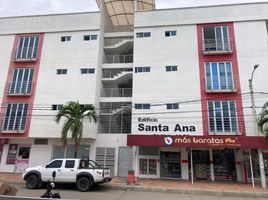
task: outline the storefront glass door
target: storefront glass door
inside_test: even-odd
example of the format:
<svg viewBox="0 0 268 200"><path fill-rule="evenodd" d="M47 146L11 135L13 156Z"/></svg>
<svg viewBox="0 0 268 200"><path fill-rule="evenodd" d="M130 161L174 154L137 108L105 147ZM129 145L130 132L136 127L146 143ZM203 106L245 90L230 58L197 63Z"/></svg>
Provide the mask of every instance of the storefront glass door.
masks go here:
<svg viewBox="0 0 268 200"><path fill-rule="evenodd" d="M181 178L181 157L180 152L160 152L160 177L163 178Z"/></svg>
<svg viewBox="0 0 268 200"><path fill-rule="evenodd" d="M207 150L194 150L192 151L193 167L193 174L195 179L209 179L210 177L210 170L209 155L209 151ZM191 164L189 161L189 174L191 178L190 172L191 174ZM190 154L188 160L191 161Z"/></svg>

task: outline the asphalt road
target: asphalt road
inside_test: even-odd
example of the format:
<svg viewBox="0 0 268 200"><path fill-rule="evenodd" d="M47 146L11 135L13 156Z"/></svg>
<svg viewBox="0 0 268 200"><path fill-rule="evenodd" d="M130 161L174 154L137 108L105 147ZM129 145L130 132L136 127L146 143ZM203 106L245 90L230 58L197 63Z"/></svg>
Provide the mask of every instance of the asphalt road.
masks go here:
<svg viewBox="0 0 268 200"><path fill-rule="evenodd" d="M76 190L75 186L71 185L67 186L61 186L57 190L57 188L52 191L56 192L60 192L62 199L69 199L92 200L146 200L150 199L157 200L252 200L268 200L264 198L256 198L234 197L213 196L201 195L196 195L180 194L172 193L146 192L134 191L112 190L109 189L103 185L98 186L89 192L80 192ZM19 191L16 196L38 197L45 192L45 188L36 190L29 190L24 187L26 186L18 185Z"/></svg>

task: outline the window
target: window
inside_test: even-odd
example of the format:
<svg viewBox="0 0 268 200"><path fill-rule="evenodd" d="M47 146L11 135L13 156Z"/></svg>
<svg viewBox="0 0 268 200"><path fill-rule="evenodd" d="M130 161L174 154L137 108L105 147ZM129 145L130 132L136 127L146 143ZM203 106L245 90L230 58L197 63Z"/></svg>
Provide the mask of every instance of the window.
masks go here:
<svg viewBox="0 0 268 200"><path fill-rule="evenodd" d="M25 130L27 113L28 109L28 104L24 103L9 103L8 105L7 103L7 108L4 120L3 129L5 131L20 131Z"/></svg>
<svg viewBox="0 0 268 200"><path fill-rule="evenodd" d="M60 110L63 106L63 104L52 104L52 110Z"/></svg>
<svg viewBox="0 0 268 200"><path fill-rule="evenodd" d="M63 148L63 146L54 146L53 149L52 159L61 158L74 158L75 148L75 146L73 145L66 145L66 148ZM89 157L90 146L88 145L80 145L77 154L77 158L88 157Z"/></svg>
<svg viewBox="0 0 268 200"><path fill-rule="evenodd" d="M135 109L150 109L150 104L135 104Z"/></svg>
<svg viewBox="0 0 268 200"><path fill-rule="evenodd" d="M97 40L97 35L84 35L84 41L95 40Z"/></svg>
<svg viewBox="0 0 268 200"><path fill-rule="evenodd" d="M58 75L67 74L67 69L57 69L57 73Z"/></svg>
<svg viewBox="0 0 268 200"><path fill-rule="evenodd" d="M238 132L237 122L237 118L235 101L208 101L209 121L209 131L212 132Z"/></svg>
<svg viewBox="0 0 268 200"><path fill-rule="evenodd" d="M61 42L64 42L71 41L71 36L62 36L61 38Z"/></svg>
<svg viewBox="0 0 268 200"><path fill-rule="evenodd" d="M94 74L95 73L95 69L93 68L81 68L80 70L81 74Z"/></svg>
<svg viewBox="0 0 268 200"><path fill-rule="evenodd" d="M177 66L166 66L166 71L169 72L173 71L177 71Z"/></svg>
<svg viewBox="0 0 268 200"><path fill-rule="evenodd" d="M169 104L166 104L167 109L179 109L179 104L177 103L173 103Z"/></svg>
<svg viewBox="0 0 268 200"><path fill-rule="evenodd" d="M65 167L66 168L74 168L75 164L75 160L66 160Z"/></svg>
<svg viewBox="0 0 268 200"><path fill-rule="evenodd" d="M96 150L96 163L103 167L105 167L110 168L111 172L111 176L112 175L114 174L115 164L115 152L116 152L115 148L109 148L101 147L97 147Z"/></svg>
<svg viewBox="0 0 268 200"><path fill-rule="evenodd" d="M45 167L47 168L61 168L62 164L62 160L56 160L52 162Z"/></svg>
<svg viewBox="0 0 268 200"><path fill-rule="evenodd" d="M34 71L34 69L28 68L19 68L13 70L13 77L10 86L9 94L30 94L31 92L33 75Z"/></svg>
<svg viewBox="0 0 268 200"><path fill-rule="evenodd" d="M230 44L228 32L228 27L226 26L215 26L217 27L212 26L210 27L205 27L203 28L204 46L204 51L230 51Z"/></svg>
<svg viewBox="0 0 268 200"><path fill-rule="evenodd" d="M233 90L234 88L233 78L232 67L231 62L209 62L205 63L206 85L206 89L209 90Z"/></svg>
<svg viewBox="0 0 268 200"><path fill-rule="evenodd" d="M16 50L16 54L15 58L18 59L34 59L38 56L37 55L39 40L39 36L26 36L28 37L22 36L24 37L19 37L19 45L17 49Z"/></svg>
<svg viewBox="0 0 268 200"><path fill-rule="evenodd" d="M165 37L177 36L176 35L176 33L178 32L174 31L165 31Z"/></svg>
<svg viewBox="0 0 268 200"><path fill-rule="evenodd" d="M135 73L141 73L146 72L150 72L150 67L135 67Z"/></svg>
<svg viewBox="0 0 268 200"><path fill-rule="evenodd" d="M34 139L34 144L37 145L47 145L48 143L48 139Z"/></svg>
<svg viewBox="0 0 268 200"><path fill-rule="evenodd" d="M150 37L151 35L151 33L149 32L140 32L136 33L136 35L137 38Z"/></svg>

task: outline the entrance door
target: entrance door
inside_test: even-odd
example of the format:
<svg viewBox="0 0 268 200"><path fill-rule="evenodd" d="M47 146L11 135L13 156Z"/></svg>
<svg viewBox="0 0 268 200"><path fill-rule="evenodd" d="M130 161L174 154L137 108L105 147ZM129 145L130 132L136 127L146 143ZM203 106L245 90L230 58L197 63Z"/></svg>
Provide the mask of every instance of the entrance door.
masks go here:
<svg viewBox="0 0 268 200"><path fill-rule="evenodd" d="M208 179L210 176L210 168L209 155L209 151L207 150L194 150L192 151L193 167L193 172L194 178L199 179ZM189 161L189 169L191 169L191 164ZM189 156L189 160L191 160L190 155ZM189 174L191 171L192 170L189 170Z"/></svg>
<svg viewBox="0 0 268 200"><path fill-rule="evenodd" d="M132 147L119 147L119 151L118 168L118 176L123 177L127 177L128 175L128 170L132 170L133 168L133 152Z"/></svg>
<svg viewBox="0 0 268 200"><path fill-rule="evenodd" d="M163 178L181 178L181 159L180 152L160 152L160 177Z"/></svg>
<svg viewBox="0 0 268 200"><path fill-rule="evenodd" d="M30 146L26 145L27 146L19 146L19 149L15 164L15 172L17 172L21 173L28 167L30 151Z"/></svg>
<svg viewBox="0 0 268 200"><path fill-rule="evenodd" d="M230 149L214 149L213 152L214 170L215 180L237 180L236 170L235 155L234 150Z"/></svg>

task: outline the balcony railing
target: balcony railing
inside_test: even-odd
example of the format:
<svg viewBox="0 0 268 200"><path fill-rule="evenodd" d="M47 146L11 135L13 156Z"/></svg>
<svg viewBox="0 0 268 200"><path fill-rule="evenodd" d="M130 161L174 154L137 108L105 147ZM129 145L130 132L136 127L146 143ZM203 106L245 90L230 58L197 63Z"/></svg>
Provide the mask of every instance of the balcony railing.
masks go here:
<svg viewBox="0 0 268 200"><path fill-rule="evenodd" d="M209 117L209 132L212 133L238 133L238 127L237 118L235 117ZM222 110L223 114L225 113L229 113L231 111L227 110Z"/></svg>
<svg viewBox="0 0 268 200"><path fill-rule="evenodd" d="M233 44L229 38L225 38L221 39L204 39L202 43L203 49L203 54L228 54L232 53L233 48Z"/></svg>
<svg viewBox="0 0 268 200"><path fill-rule="evenodd" d="M117 68L115 69L103 69L102 78L113 78L118 75L125 72L132 72L133 70L133 68Z"/></svg>
<svg viewBox="0 0 268 200"><path fill-rule="evenodd" d="M30 48L18 48L13 50L12 59L15 61L36 61L37 57L37 54L38 48L34 48L28 47Z"/></svg>
<svg viewBox="0 0 268 200"><path fill-rule="evenodd" d="M105 60L104 58L104 63L133 63L133 54L129 54L127 55L106 55Z"/></svg>
<svg viewBox="0 0 268 200"><path fill-rule="evenodd" d="M237 78L238 80L237 76L228 75L226 76L206 76L205 80L206 86L206 92L236 92L237 90Z"/></svg>
<svg viewBox="0 0 268 200"><path fill-rule="evenodd" d="M2 120L0 128L1 128L0 132L20 133L24 133L26 124L27 117L20 117L16 116L18 117L5 117L4 120Z"/></svg>
<svg viewBox="0 0 268 200"><path fill-rule="evenodd" d="M128 110L131 110L132 106L132 103L130 102L108 102L106 103L101 103L100 106L100 112L99 110L100 115L113 115L121 113Z"/></svg>
<svg viewBox="0 0 268 200"><path fill-rule="evenodd" d="M108 47L116 45L122 43L120 42L129 41L133 41L133 37L126 37L124 38L109 38L105 39L105 47Z"/></svg>
<svg viewBox="0 0 268 200"><path fill-rule="evenodd" d="M118 25L116 26L105 26L105 31L106 33L111 32L133 32L134 30L134 29L133 25Z"/></svg>
<svg viewBox="0 0 268 200"><path fill-rule="evenodd" d="M132 97L132 88L102 88L101 93L101 97Z"/></svg>
<svg viewBox="0 0 268 200"><path fill-rule="evenodd" d="M12 82L8 84L8 95L31 95L32 86L32 82L28 81L15 81L17 82Z"/></svg>

